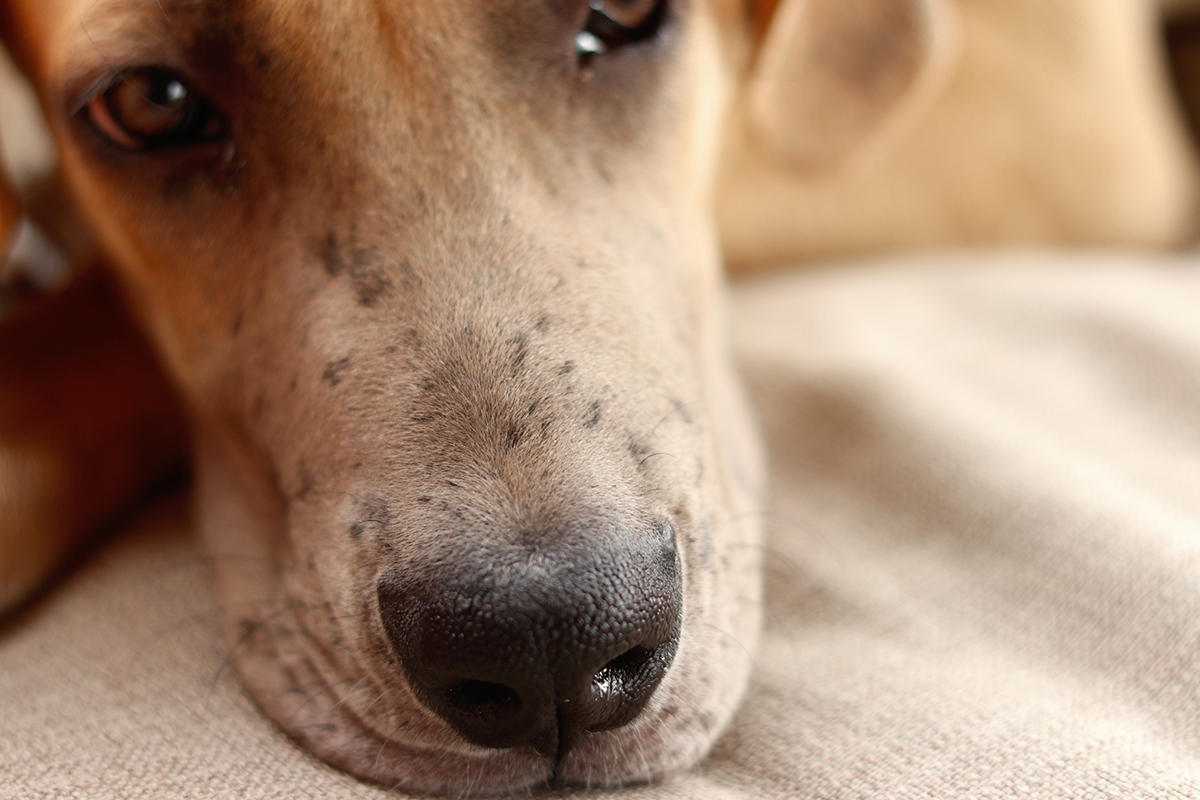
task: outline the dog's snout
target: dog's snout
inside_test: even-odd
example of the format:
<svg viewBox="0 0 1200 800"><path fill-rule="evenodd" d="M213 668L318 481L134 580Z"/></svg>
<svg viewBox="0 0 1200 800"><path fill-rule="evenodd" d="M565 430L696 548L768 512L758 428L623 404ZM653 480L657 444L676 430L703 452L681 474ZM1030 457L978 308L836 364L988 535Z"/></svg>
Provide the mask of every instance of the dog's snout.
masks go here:
<svg viewBox="0 0 1200 800"><path fill-rule="evenodd" d="M412 688L422 702L477 745L500 748L528 745L544 755L560 758L587 733L615 729L632 722L645 707L671 665L677 647L682 611L682 572L671 526L663 524L620 544L573 541L569 546L528 548L463 558L472 568L443 583L419 584L398 574L381 579L378 591L382 621Z"/></svg>

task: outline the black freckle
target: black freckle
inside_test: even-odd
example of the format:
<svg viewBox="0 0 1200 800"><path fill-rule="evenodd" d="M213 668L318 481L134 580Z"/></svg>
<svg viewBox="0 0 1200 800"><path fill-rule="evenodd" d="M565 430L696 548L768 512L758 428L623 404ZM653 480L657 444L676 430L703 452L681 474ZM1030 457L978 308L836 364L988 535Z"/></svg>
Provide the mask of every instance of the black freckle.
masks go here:
<svg viewBox="0 0 1200 800"><path fill-rule="evenodd" d="M236 315L230 327L230 333L232 337L238 337L241 333L244 321L244 311L239 311Z"/></svg>
<svg viewBox="0 0 1200 800"><path fill-rule="evenodd" d="M546 315L539 317L539 318L535 324L535 329L541 333L546 333L551 329L552 325L550 318Z"/></svg>
<svg viewBox="0 0 1200 800"><path fill-rule="evenodd" d="M446 480L445 483L450 487L455 488L459 488L460 484L453 480Z"/></svg>
<svg viewBox="0 0 1200 800"><path fill-rule="evenodd" d="M328 275L335 277L343 272L346 267L341 255L336 234L330 231L320 246L318 254Z"/></svg>
<svg viewBox="0 0 1200 800"><path fill-rule="evenodd" d="M351 467L356 470L361 469L362 465L362 462L357 462Z"/></svg>
<svg viewBox="0 0 1200 800"><path fill-rule="evenodd" d="M590 405L584 420L584 427L588 429L593 429L598 425L602 417L602 403L599 401L593 401Z"/></svg>
<svg viewBox="0 0 1200 800"><path fill-rule="evenodd" d="M360 539L363 531L363 524L360 522L356 522L349 527L349 535L354 539Z"/></svg>
<svg viewBox="0 0 1200 800"><path fill-rule="evenodd" d="M554 421L550 418L546 418L541 421L540 428L540 432L543 439L547 437Z"/></svg>
<svg viewBox="0 0 1200 800"><path fill-rule="evenodd" d="M650 454L650 447L644 442L635 438L631 438L628 446L628 450L631 456L636 460L640 461Z"/></svg>
<svg viewBox="0 0 1200 800"><path fill-rule="evenodd" d="M573 361L566 361L558 368L558 374L561 376L565 376L570 374L574 371L576 366Z"/></svg>
<svg viewBox="0 0 1200 800"><path fill-rule="evenodd" d="M384 355L394 355L399 349L399 347L395 345L391 345L386 347L384 351Z"/></svg>
<svg viewBox="0 0 1200 800"><path fill-rule="evenodd" d="M417 502L424 504L429 504L432 500L432 498L428 496L422 496L417 498Z"/></svg>
<svg viewBox="0 0 1200 800"><path fill-rule="evenodd" d="M520 445L526 434L524 426L517 424L511 424L506 427L504 438L504 443L506 448L510 450L515 448Z"/></svg>
<svg viewBox="0 0 1200 800"><path fill-rule="evenodd" d="M294 495L294 499L299 500L305 499L313 490L315 486L315 479L306 463L301 462L298 469L298 487Z"/></svg>
<svg viewBox="0 0 1200 800"><path fill-rule="evenodd" d="M336 386L342 381L342 374L352 363L350 357L346 357L336 361L328 363L323 374L323 380L327 382L332 386Z"/></svg>
<svg viewBox="0 0 1200 800"><path fill-rule="evenodd" d="M690 425L694 423L693 417L687 408L687 405L681 401L673 398L671 402L681 420L686 424Z"/></svg>
<svg viewBox="0 0 1200 800"><path fill-rule="evenodd" d="M298 384L298 375L294 374L291 378L289 384L288 391L293 393L296 389Z"/></svg>
<svg viewBox="0 0 1200 800"><path fill-rule="evenodd" d="M307 566L309 570L314 573L318 571L317 564L314 556L310 554L307 558Z"/></svg>
<svg viewBox="0 0 1200 800"><path fill-rule="evenodd" d="M248 618L244 618L239 621L240 637L243 641L250 639L259 631L262 626L261 622Z"/></svg>
<svg viewBox="0 0 1200 800"><path fill-rule="evenodd" d="M356 271L353 281L359 304L365 307L370 308L374 306L380 297L388 292L393 284L384 274L371 270L365 270L361 272Z"/></svg>

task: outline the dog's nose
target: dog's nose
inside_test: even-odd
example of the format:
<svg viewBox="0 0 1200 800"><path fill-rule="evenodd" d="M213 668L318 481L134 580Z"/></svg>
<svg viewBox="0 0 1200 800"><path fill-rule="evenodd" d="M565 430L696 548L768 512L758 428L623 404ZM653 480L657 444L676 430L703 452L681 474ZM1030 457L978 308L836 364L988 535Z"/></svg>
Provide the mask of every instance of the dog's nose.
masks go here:
<svg viewBox="0 0 1200 800"><path fill-rule="evenodd" d="M528 744L544 755L561 758L587 732L610 730L631 722L641 712L671 665L678 643L682 609L681 567L672 527L663 523L640 535L600 545L578 541L553 547L526 546L494 553L465 555L460 563L440 565L451 576L442 582L416 581L393 573L380 581L378 591L382 621L412 687L422 702L478 745L501 748ZM474 565L464 576L462 564Z"/></svg>

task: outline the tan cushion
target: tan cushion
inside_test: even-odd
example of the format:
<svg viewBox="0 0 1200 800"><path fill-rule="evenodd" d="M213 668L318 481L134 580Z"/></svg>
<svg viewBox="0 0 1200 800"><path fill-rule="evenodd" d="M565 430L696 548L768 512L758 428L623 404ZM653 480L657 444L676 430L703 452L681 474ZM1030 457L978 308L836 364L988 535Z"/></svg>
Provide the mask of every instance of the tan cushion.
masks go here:
<svg viewBox="0 0 1200 800"><path fill-rule="evenodd" d="M736 340L773 450L766 633L751 693L734 726L700 770L656 786L586 796L627 800L748 800L924 798L1179 798L1200 796L1200 325L1200 261L1139 256L952 256L801 273L740 287L735 303ZM111 800L182 798L393 798L310 760L257 713L231 673L217 634L208 565L187 532L179 500L154 509L0 633L0 797Z"/></svg>

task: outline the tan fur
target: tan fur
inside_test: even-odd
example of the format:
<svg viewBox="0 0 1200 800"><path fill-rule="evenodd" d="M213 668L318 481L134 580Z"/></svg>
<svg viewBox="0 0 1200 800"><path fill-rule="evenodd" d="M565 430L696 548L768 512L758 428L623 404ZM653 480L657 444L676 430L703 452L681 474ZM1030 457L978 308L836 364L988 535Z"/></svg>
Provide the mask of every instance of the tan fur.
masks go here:
<svg viewBox="0 0 1200 800"><path fill-rule="evenodd" d="M129 0L8 2L8 42L41 97L69 184L187 405L193 431L197 524L213 558L230 652L252 696L286 731L317 755L362 777L416 791L467 794L520 790L549 781L604 785L650 779L696 762L730 718L746 683L759 612L756 526L760 460L725 350L716 244L708 210L722 97L715 27L703 3L681 3L661 46L577 68L571 43L587 4L455 2L250 2L233 5ZM590 734L558 762L526 746L495 750L473 745L416 699L388 646L375 592L380 576L397 571L438 580L482 542L578 529L622 536L664 517L676 532L684 569L684 628L673 666L640 718L620 729ZM179 155L117 153L80 120L78 98L117 67L171 65L228 113L232 141ZM46 529L9 596L25 589L82 527L19 508L0 538L23 544ZM34 478L52 501L90 490L44 470ZM0 416L0 444L28 464L11 433ZM51 463L73 462L71 450L49 441Z"/></svg>

